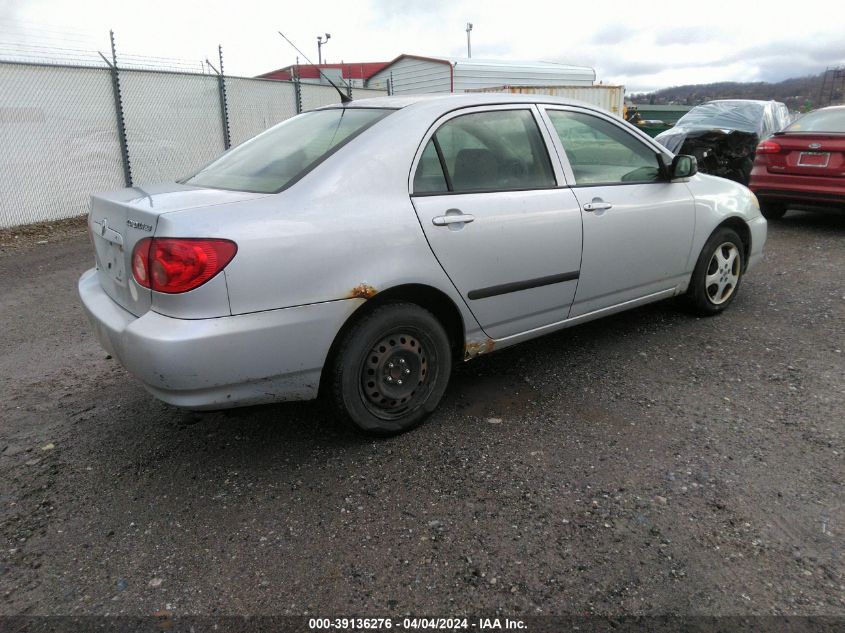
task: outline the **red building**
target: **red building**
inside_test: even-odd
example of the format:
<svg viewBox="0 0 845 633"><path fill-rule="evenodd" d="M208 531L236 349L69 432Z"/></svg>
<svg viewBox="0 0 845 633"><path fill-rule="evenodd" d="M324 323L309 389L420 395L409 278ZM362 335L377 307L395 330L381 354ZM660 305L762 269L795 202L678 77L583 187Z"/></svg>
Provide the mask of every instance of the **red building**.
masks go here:
<svg viewBox="0 0 845 633"><path fill-rule="evenodd" d="M306 82L321 83L326 83L321 77L318 68L322 70L325 75L332 79L339 76L348 84L355 87L363 87L366 81L373 75L387 66L390 62L352 62L348 63L329 63L317 65L306 64L292 65L257 76L260 78L278 80L292 80L295 72L301 80Z"/></svg>

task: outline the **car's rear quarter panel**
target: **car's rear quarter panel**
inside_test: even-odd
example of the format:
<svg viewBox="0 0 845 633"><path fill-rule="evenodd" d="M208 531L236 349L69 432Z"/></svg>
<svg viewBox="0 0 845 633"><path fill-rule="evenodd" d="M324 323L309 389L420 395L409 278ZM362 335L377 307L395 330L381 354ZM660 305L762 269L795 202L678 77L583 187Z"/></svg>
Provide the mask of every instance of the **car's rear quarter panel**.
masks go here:
<svg viewBox="0 0 845 633"><path fill-rule="evenodd" d="M410 116L403 110L394 113L343 148L286 191L239 204L170 213L160 216L156 237L194 235L232 239L238 244L238 253L224 271L231 313L235 315L331 301L348 300L361 303L381 291L406 284L425 284L444 292L458 306L469 334L480 330L459 294L432 253L410 201L408 183L410 167L419 142L430 123L425 117Z"/></svg>

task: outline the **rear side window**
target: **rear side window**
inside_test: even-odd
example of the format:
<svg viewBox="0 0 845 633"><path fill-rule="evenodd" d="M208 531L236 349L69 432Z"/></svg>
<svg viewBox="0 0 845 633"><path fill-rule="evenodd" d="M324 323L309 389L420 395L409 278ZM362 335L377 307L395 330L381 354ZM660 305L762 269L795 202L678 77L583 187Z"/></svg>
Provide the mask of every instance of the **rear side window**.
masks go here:
<svg viewBox="0 0 845 633"><path fill-rule="evenodd" d="M448 186L441 165L433 139L427 145L420 159L415 175L413 188L415 193L427 193L444 192L448 191Z"/></svg>
<svg viewBox="0 0 845 633"><path fill-rule="evenodd" d="M421 157L414 179L414 194L453 193L549 188L556 185L549 156L533 115L529 110L500 110L462 115L449 120L439 128L427 145Z"/></svg>
<svg viewBox="0 0 845 633"><path fill-rule="evenodd" d="M196 186L262 193L274 193L282 190L302 177L328 156L363 131L389 114L392 110L355 108L340 108L310 112L287 120L229 151L194 175L181 182Z"/></svg>
<svg viewBox="0 0 845 633"><path fill-rule="evenodd" d="M655 182L661 178L656 152L619 127L601 118L585 114L567 111L548 110L547 112L560 139L575 176L576 184L622 184Z"/></svg>

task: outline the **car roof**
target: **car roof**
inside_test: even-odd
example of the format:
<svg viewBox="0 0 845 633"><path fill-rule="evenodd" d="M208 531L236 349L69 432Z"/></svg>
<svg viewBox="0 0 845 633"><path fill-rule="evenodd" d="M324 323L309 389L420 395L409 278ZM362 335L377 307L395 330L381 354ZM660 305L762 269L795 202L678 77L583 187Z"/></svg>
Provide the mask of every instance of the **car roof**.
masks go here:
<svg viewBox="0 0 845 633"><path fill-rule="evenodd" d="M336 104L324 107L319 109L329 109L341 107L352 108L379 108L400 109L419 106L429 110L441 110L445 112L459 108L486 105L518 103L538 103L579 106L594 109L598 109L595 105L576 100L540 94L482 93L456 93L454 94L429 94L390 96L362 99L348 102L343 106Z"/></svg>

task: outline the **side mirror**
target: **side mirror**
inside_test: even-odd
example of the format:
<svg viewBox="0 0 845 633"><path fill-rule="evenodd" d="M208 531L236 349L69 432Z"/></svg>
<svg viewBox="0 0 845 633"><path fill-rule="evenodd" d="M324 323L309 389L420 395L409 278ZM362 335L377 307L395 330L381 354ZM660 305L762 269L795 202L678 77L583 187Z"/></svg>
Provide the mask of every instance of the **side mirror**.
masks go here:
<svg viewBox="0 0 845 633"><path fill-rule="evenodd" d="M697 160L694 156L686 155L676 155L672 161L669 173L672 180L691 177L696 174L698 170L697 165Z"/></svg>

